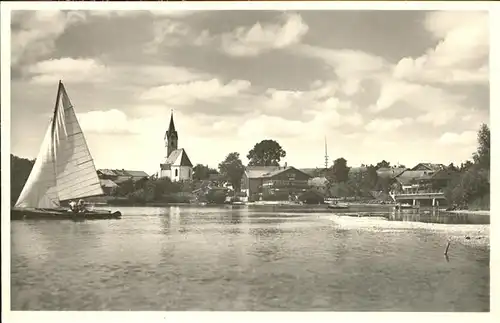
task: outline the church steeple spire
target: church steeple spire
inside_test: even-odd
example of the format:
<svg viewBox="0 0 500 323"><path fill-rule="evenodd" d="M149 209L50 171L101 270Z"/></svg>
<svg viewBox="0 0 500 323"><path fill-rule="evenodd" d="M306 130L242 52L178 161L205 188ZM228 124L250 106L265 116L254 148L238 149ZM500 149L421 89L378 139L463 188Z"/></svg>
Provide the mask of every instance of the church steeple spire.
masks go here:
<svg viewBox="0 0 500 323"><path fill-rule="evenodd" d="M175 132L176 132L173 118L173 110L172 108L171 113L170 123L169 125L168 132L172 133Z"/></svg>
<svg viewBox="0 0 500 323"><path fill-rule="evenodd" d="M171 115L169 127L165 134L165 146L167 150L167 158L172 152L172 151L176 150L178 146L178 135L175 126L173 118L173 110L171 110Z"/></svg>

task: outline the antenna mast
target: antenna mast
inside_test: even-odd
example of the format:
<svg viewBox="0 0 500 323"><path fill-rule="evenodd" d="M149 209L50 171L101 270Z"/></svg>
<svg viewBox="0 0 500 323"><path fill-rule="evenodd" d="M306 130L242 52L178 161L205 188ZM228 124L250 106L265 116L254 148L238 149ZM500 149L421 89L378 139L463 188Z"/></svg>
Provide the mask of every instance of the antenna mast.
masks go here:
<svg viewBox="0 0 500 323"><path fill-rule="evenodd" d="M326 135L325 137L325 169L328 169L328 159L327 146Z"/></svg>

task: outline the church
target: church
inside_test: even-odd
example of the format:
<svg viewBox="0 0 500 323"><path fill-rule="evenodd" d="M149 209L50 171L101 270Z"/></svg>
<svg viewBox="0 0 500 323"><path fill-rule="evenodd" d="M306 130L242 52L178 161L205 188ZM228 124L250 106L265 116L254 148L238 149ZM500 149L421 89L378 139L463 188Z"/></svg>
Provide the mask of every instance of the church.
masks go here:
<svg viewBox="0 0 500 323"><path fill-rule="evenodd" d="M173 110L172 112L169 127L165 134L164 138L166 151L166 156L160 165L160 169L158 178L163 178L168 177L174 182L181 181L192 180L193 172L193 166L185 150L183 149L178 149L178 134L175 128L173 117Z"/></svg>

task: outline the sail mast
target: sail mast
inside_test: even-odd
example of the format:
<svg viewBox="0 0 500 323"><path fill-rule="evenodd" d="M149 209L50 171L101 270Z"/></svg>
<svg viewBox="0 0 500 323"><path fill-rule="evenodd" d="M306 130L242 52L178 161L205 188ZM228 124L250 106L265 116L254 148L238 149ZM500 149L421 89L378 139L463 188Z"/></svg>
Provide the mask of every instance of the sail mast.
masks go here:
<svg viewBox="0 0 500 323"><path fill-rule="evenodd" d="M53 134L55 129L56 120L57 114L60 98L62 84L61 80L59 80L58 89L57 91L55 105L53 114L52 123L51 133Z"/></svg>

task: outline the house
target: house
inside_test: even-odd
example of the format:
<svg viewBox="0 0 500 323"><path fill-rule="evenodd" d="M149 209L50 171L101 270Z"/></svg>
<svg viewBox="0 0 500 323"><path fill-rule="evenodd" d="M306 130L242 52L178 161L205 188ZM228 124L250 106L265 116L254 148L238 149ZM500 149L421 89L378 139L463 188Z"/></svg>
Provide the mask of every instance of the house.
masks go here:
<svg viewBox="0 0 500 323"><path fill-rule="evenodd" d="M401 174L407 170L407 168L403 167L393 167L395 168L387 167L383 167L378 169L377 170L377 176L381 178L385 178L394 179Z"/></svg>
<svg viewBox="0 0 500 323"><path fill-rule="evenodd" d="M164 136L166 152L166 156L160 164L160 169L157 177L162 178L169 177L173 182L180 181L192 180L193 172L193 166L184 148L178 149L178 134L175 128L173 117L173 113L172 111L169 127Z"/></svg>
<svg viewBox="0 0 500 323"><path fill-rule="evenodd" d="M309 187L308 181L311 177L309 174L305 173L300 170L293 167L286 167L261 175L262 181L262 190L268 193L272 194L278 191L283 192L290 194L295 194L306 191Z"/></svg>
<svg viewBox="0 0 500 323"><path fill-rule="evenodd" d="M242 190L249 198L256 194L263 193L273 194L277 192L296 193L304 191L309 188L308 181L312 176L294 167L266 166L250 166L245 169L242 180Z"/></svg>
<svg viewBox="0 0 500 323"><path fill-rule="evenodd" d="M100 183L101 187L102 188L105 195L112 195L118 187L118 186L116 183L109 179L100 179Z"/></svg>
<svg viewBox="0 0 500 323"><path fill-rule="evenodd" d="M149 176L146 172L142 171L127 170L121 169L98 169L97 172L99 178L104 192L108 195L115 191L118 186L127 181L131 180L135 184L141 181L148 180Z"/></svg>
<svg viewBox="0 0 500 323"><path fill-rule="evenodd" d="M128 180L132 180L133 182L137 182L146 179L150 176L146 172L142 171L137 171L121 169L98 169L97 172L99 179L107 179L112 181L117 184L121 183Z"/></svg>
<svg viewBox="0 0 500 323"><path fill-rule="evenodd" d="M414 171L418 171L431 172L431 173L446 169L448 168L446 166L442 164L424 163L419 163L411 169L410 170Z"/></svg>
<svg viewBox="0 0 500 323"><path fill-rule="evenodd" d="M327 170L326 168L300 168L299 170L311 176L312 177L322 177L326 176Z"/></svg>
<svg viewBox="0 0 500 323"><path fill-rule="evenodd" d="M442 164L420 163L414 167L403 172L396 177L398 185L398 189L406 193L414 193L420 191L438 191L446 187L456 172L448 168Z"/></svg>
<svg viewBox="0 0 500 323"><path fill-rule="evenodd" d="M262 192L260 191L263 181L262 177L264 174L272 172L280 169L280 166L247 166L242 177L241 186L241 191L250 197L254 194Z"/></svg>

